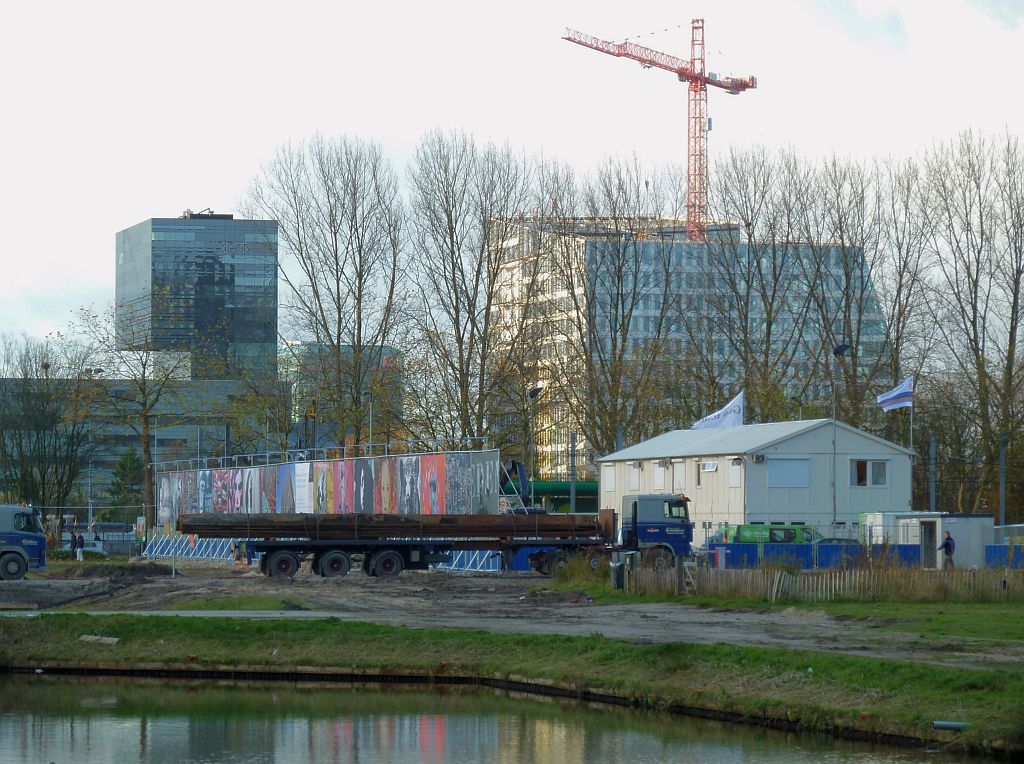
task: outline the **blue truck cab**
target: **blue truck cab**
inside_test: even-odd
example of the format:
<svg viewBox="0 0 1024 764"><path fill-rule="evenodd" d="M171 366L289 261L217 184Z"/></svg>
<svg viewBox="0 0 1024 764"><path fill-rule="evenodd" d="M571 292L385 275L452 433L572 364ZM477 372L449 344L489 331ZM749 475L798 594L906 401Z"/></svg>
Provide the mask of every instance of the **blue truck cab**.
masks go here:
<svg viewBox="0 0 1024 764"><path fill-rule="evenodd" d="M689 498L682 494L628 494L623 496L619 527L619 544L624 550L635 549L640 551L642 564L658 567L672 567L677 559L691 556L693 528L688 511ZM634 516L638 530L634 534Z"/></svg>
<svg viewBox="0 0 1024 764"><path fill-rule="evenodd" d="M17 580L23 578L28 570L46 570L46 536L41 523L38 510L26 506L10 505L0 505L0 580Z"/></svg>

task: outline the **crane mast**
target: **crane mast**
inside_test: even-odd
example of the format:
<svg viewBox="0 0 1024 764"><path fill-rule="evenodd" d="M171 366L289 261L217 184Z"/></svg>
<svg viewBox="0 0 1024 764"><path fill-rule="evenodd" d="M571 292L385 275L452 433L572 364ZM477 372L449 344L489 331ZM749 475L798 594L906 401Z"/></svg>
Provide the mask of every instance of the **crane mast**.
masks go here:
<svg viewBox="0 0 1024 764"><path fill-rule="evenodd" d="M688 84L687 233L692 240L703 241L707 215L707 175L708 171L707 150L707 86L713 86L734 95L757 86L755 76L721 78L705 72L704 19L693 19L691 29L691 55L689 61L630 42L613 43L568 28L563 39L606 54L639 62L645 68L657 68L674 73L680 81Z"/></svg>

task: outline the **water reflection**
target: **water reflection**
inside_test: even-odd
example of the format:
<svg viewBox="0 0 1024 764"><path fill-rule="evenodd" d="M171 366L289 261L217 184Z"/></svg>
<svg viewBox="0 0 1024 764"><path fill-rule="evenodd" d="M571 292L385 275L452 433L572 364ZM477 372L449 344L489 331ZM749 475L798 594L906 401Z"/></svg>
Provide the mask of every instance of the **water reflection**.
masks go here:
<svg viewBox="0 0 1024 764"><path fill-rule="evenodd" d="M688 719L485 693L382 691L376 687L327 689L321 686L154 682L19 676L0 678L0 762L148 763L253 762L261 763L336 762L450 764L534 762L538 764L651 764L672 761L731 762L837 762L950 761L924 752L873 747Z"/></svg>

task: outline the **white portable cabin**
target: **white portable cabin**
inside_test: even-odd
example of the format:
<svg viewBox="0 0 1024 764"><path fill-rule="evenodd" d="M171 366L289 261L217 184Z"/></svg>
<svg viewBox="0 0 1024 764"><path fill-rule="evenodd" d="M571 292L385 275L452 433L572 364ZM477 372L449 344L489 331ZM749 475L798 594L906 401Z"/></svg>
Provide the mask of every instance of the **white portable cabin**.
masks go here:
<svg viewBox="0 0 1024 764"><path fill-rule="evenodd" d="M684 493L691 499L690 508L696 546L724 525L749 523L814 525L825 535L850 535L864 511L909 511L911 500L911 451L854 427L827 419L820 419L708 429L672 431L597 459L600 466L599 507L619 509L623 495L642 493Z"/></svg>
<svg viewBox="0 0 1024 764"><path fill-rule="evenodd" d="M954 565L958 567L983 567L985 563L985 546L995 543L994 517L989 514L964 514L937 512L920 512L892 513L877 512L864 514L861 520L865 539L869 544L921 544L921 563L924 568L943 568L945 561L944 555L938 550L944 538L944 534L947 530L955 541Z"/></svg>

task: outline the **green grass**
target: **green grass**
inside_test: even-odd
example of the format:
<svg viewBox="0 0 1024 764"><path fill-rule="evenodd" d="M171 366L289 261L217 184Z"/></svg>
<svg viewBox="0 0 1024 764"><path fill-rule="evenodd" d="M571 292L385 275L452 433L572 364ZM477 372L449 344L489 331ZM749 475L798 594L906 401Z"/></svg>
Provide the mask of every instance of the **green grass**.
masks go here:
<svg viewBox="0 0 1024 764"><path fill-rule="evenodd" d="M809 728L826 731L846 727L897 734L926 735L932 719L953 719L972 723L963 740L980 747L997 740L1004 746L1024 746L1024 665L1006 664L994 671L934 666L834 654L718 645L671 644L639 645L597 636L519 635L457 630L419 630L325 620L305 621L66 615L0 620L0 665L33 667L42 661L167 664L206 666L311 667L512 677L608 691L643 699L658 707L680 704L799 720ZM115 646L80 642L82 633L119 637Z"/></svg>
<svg viewBox="0 0 1024 764"><path fill-rule="evenodd" d="M257 611L303 610L307 609L300 600L294 598L259 595L233 596L215 598L184 600L168 605L163 609L185 611L189 610Z"/></svg>
<svg viewBox="0 0 1024 764"><path fill-rule="evenodd" d="M984 640L1013 645L1024 645L1024 608L1018 603L845 603L839 602L822 605L807 606L808 609L820 610L839 617L877 620L881 629L919 634L923 637L940 638L956 637Z"/></svg>
<svg viewBox="0 0 1024 764"><path fill-rule="evenodd" d="M1014 646L1024 646L1024 606L1014 602L866 602L770 603L763 599L757 599L667 595L657 597L634 595L610 587L607 566L592 573L577 565L570 564L546 588L561 591L584 592L599 604L623 604L665 602L731 610L779 610L796 607L804 610L821 611L837 617L869 621L880 629L915 634L923 638L988 640L993 643Z"/></svg>

